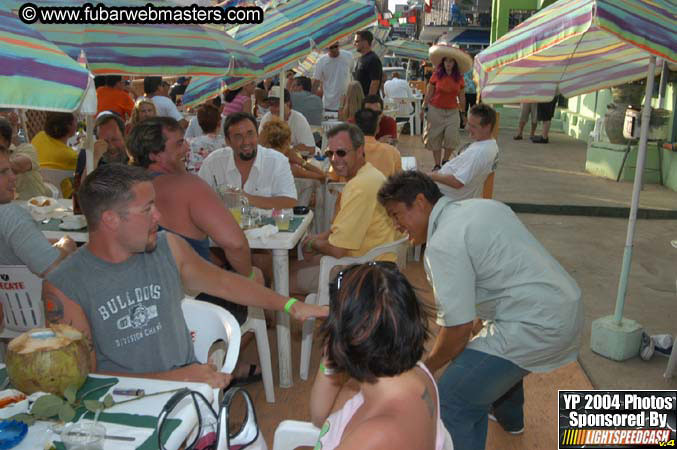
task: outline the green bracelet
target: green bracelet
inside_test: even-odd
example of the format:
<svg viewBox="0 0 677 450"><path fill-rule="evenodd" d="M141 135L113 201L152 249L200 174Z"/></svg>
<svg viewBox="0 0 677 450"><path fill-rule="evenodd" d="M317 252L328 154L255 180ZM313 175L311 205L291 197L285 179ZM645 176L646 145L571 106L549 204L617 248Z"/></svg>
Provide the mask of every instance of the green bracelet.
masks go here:
<svg viewBox="0 0 677 450"><path fill-rule="evenodd" d="M336 371L337 370L333 369L326 368L322 362L320 362L319 367L322 372L326 375L332 375L336 373Z"/></svg>
<svg viewBox="0 0 677 450"><path fill-rule="evenodd" d="M253 280L255 277L255 271L253 267L252 270L249 276L248 275L248 279Z"/></svg>
<svg viewBox="0 0 677 450"><path fill-rule="evenodd" d="M286 303L284 307L284 309L288 314L292 314L290 312L291 307L297 302L298 302L298 299L291 297Z"/></svg>
<svg viewBox="0 0 677 450"><path fill-rule="evenodd" d="M306 246L306 251L312 251L313 249L312 245L315 240L316 239L312 239L307 242L305 248Z"/></svg>

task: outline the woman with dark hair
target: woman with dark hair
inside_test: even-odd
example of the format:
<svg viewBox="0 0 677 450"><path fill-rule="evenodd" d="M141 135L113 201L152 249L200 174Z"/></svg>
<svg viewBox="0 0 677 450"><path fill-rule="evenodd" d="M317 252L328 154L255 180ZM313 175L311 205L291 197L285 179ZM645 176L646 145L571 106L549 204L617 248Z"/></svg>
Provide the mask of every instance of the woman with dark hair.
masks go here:
<svg viewBox="0 0 677 450"><path fill-rule="evenodd" d="M453 449L451 438L440 420L439 401L436 385L432 375L420 360L424 352L424 344L428 334L428 318L424 307L418 300L412 286L398 270L394 263L373 262L350 266L336 277L330 288L330 314L322 329L322 346L325 350L311 393L311 421L321 429L319 448L330 450L339 446L343 449L395 449L446 450Z"/></svg>
<svg viewBox="0 0 677 450"><path fill-rule="evenodd" d="M441 43L431 47L429 51L430 57L435 69L428 83L423 104L424 110L428 109L427 120L423 138L424 143L427 149L433 152L435 164L433 170L439 170L443 164L447 162L453 152L459 145L459 129L461 120L465 121L465 116L461 119L458 111L464 113L466 109L465 87L463 74L471 68L472 60L466 53L459 49L446 44ZM444 158L442 158L441 151L444 147ZM422 110L421 115L425 114Z"/></svg>
<svg viewBox="0 0 677 450"><path fill-rule="evenodd" d="M190 145L191 151L187 163L187 171L197 174L201 166L204 159L213 151L220 148L226 147L225 139L223 135L219 134L222 118L217 107L211 101L200 106L197 112L197 122L204 134L190 140Z"/></svg>
<svg viewBox="0 0 677 450"><path fill-rule="evenodd" d="M221 115L224 117L237 112L242 112L251 113L252 109L251 96L254 92L255 86L255 82L251 82L238 89L232 90L228 90L224 97L224 107Z"/></svg>
<svg viewBox="0 0 677 450"><path fill-rule="evenodd" d="M78 154L75 149L68 146L67 141L77 132L77 123L75 117L72 113L60 112L48 112L45 122L44 130L35 135L31 143L37 151L39 161L41 168L65 170L75 171Z"/></svg>

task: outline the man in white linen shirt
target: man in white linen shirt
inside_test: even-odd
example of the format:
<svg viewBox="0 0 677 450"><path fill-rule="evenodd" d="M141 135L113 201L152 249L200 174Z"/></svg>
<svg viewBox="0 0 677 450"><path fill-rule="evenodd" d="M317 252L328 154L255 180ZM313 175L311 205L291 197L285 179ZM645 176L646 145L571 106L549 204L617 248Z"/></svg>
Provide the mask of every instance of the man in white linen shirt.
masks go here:
<svg viewBox="0 0 677 450"><path fill-rule="evenodd" d="M291 131L291 144L294 151L311 154L315 154L315 140L310 126L307 119L299 112L293 109L290 93L287 89L284 89L284 119L287 123ZM259 128L259 132L262 130L263 126L275 116L279 117L280 113L279 102L281 91L280 86L273 86L269 91L267 99L269 110L262 118Z"/></svg>
<svg viewBox="0 0 677 450"><path fill-rule="evenodd" d="M250 114L241 112L229 115L224 122L224 136L229 147L213 151L203 162L198 175L214 188L221 185L229 185L243 190L252 206L269 209L291 208L297 204L297 194L291 169L287 157L275 150L258 145L258 136L255 117Z"/></svg>
<svg viewBox="0 0 677 450"><path fill-rule="evenodd" d="M496 141L491 136L496 120L496 111L486 104L477 104L472 107L469 112L467 129L474 142L457 156L446 163L439 171L428 173L431 178L437 183L442 193L456 201L471 198L478 198L482 196L484 181L494 168L498 153L498 147Z"/></svg>
<svg viewBox="0 0 677 450"><path fill-rule="evenodd" d="M339 49L339 45L337 41L328 48L328 53L320 57L316 63L315 70L313 77L313 86L312 91L323 98L324 111L338 112L341 98L345 93L351 78L352 69L354 64L354 60L350 52Z"/></svg>
<svg viewBox="0 0 677 450"><path fill-rule="evenodd" d="M386 100L391 99L409 98L413 97L413 93L407 81L401 79L399 74L397 72L393 72L391 79L385 82L383 89ZM399 105L398 116L409 116L414 110L413 105L409 101L408 103Z"/></svg>

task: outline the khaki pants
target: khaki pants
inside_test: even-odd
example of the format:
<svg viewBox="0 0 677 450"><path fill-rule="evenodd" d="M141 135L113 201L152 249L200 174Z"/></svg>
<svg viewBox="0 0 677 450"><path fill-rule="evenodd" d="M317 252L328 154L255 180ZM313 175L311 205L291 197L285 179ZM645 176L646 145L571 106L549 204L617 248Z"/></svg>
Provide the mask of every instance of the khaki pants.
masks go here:
<svg viewBox="0 0 677 450"><path fill-rule="evenodd" d="M424 133L423 140L426 148L432 151L441 150L442 148L453 150L458 148L460 140L459 132L460 120L458 109L442 109L429 105L427 116L427 121Z"/></svg>

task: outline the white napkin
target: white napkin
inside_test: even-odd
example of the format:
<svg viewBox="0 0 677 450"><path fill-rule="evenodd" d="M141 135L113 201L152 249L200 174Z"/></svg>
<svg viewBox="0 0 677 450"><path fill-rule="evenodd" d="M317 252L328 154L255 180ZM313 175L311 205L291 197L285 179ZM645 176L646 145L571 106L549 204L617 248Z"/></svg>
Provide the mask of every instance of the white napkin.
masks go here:
<svg viewBox="0 0 677 450"><path fill-rule="evenodd" d="M275 234L279 231L276 225L269 224L262 227L246 230L245 231L246 237L249 239L260 239L264 240Z"/></svg>

